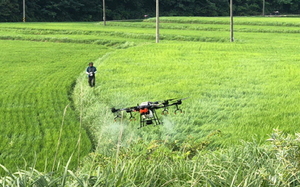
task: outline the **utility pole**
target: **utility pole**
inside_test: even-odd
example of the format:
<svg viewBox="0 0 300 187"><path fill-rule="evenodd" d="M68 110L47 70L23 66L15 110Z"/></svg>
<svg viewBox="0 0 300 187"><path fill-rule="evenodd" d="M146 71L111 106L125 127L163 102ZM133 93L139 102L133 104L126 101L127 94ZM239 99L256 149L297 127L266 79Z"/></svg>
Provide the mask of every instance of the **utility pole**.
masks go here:
<svg viewBox="0 0 300 187"><path fill-rule="evenodd" d="M23 22L27 21L26 20L25 6L25 0L23 0Z"/></svg>
<svg viewBox="0 0 300 187"><path fill-rule="evenodd" d="M103 0L103 25L106 26L106 19L105 6L105 0Z"/></svg>
<svg viewBox="0 0 300 187"><path fill-rule="evenodd" d="M262 16L265 16L265 0L263 0L263 5L262 12Z"/></svg>
<svg viewBox="0 0 300 187"><path fill-rule="evenodd" d="M156 0L156 43L159 43L159 0Z"/></svg>
<svg viewBox="0 0 300 187"><path fill-rule="evenodd" d="M234 41L233 32L233 6L232 3L233 5L232 1L234 0L230 0L230 42L233 42Z"/></svg>

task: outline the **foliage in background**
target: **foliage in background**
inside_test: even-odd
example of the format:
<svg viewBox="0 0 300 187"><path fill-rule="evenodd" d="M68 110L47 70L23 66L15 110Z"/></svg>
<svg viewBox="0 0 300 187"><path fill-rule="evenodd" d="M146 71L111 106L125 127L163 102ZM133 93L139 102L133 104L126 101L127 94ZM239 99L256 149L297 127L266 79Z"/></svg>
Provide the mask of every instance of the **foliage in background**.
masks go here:
<svg viewBox="0 0 300 187"><path fill-rule="evenodd" d="M103 17L103 1L67 0L55 0L49 1L35 0L26 1L26 21L31 22L39 22L52 21L56 22L63 21L101 21ZM169 0L167 1L160 1L160 16L229 16L229 1L225 0L207 0L203 1L195 0ZM105 0L107 21L108 20L144 19L144 15L148 15L148 17L155 17L156 13L156 2L153 0ZM253 16L262 15L263 9L263 2L265 2L265 15L274 15L274 11L278 11L282 14L299 14L300 2L297 0L290 0L286 1L280 0L267 1L257 0L235 0L233 3L234 16ZM0 22L21 22L23 19L23 1L9 0L2 0L0 3Z"/></svg>

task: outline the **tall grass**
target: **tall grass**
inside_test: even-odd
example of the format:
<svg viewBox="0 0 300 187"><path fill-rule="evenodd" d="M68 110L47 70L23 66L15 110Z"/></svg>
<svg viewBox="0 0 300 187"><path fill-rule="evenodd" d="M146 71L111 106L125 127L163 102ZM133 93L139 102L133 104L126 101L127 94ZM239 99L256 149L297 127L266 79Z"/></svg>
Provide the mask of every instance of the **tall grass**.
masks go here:
<svg viewBox="0 0 300 187"><path fill-rule="evenodd" d="M98 70L96 87L92 89L88 87L83 67L77 71L80 76L76 83L72 99L76 108L81 127L88 129L88 136L92 139L93 151L81 163L77 170L69 169L69 162L65 161L67 168L60 172L62 178L47 174L48 168L43 173L37 172L30 176L21 169L16 173L2 165L7 175L0 179L2 184L12 180L16 184L28 176L29 180L23 183L30 185L31 178L46 178L50 187L52 184L64 186L272 186L297 186L299 182L298 135L285 135L296 133L299 120L297 106L299 105L298 92L299 59L295 51L299 51L297 35L293 34L295 24L284 18L281 23L274 19L240 18L236 20L240 25L235 34L235 43L229 43L228 29L217 24L227 23L229 18L204 18L207 22L198 26L195 21L203 18L175 18L167 24L162 32L162 40L160 44L151 44L152 37L142 38L155 30L147 23L134 24L125 26L120 23L113 22L111 27L104 27L99 24L89 23L65 23L63 29L58 23L16 24L12 23L11 27L24 28L36 28L32 31L20 29L19 35L11 34L11 39L30 40L35 38L35 33L40 32L39 41L44 41L50 36L58 39L53 41L62 42L65 36L67 42L85 41L99 39L100 45L102 39L109 36L112 42L117 42L113 46L120 49L109 53L93 56ZM138 121L130 121L124 112L121 121L114 122L110 107L120 108L135 105L141 102L162 100L175 97L179 98L190 97L183 102L183 114L160 116L163 122L161 126L148 126L138 130ZM45 123L52 121L53 111L49 109L41 121ZM10 24L5 24L2 31L6 36L11 31ZM25 123L26 119L12 115L12 119ZM6 109L1 109L7 113L1 117L4 121L10 117ZM83 138L77 134L74 146ZM52 131L46 129L43 133L50 137ZM194 29L201 26L210 28L200 30ZM58 141L51 141L53 147L57 146ZM60 106L61 113L68 103ZM13 134L20 126L15 129L8 129ZM283 26L281 30L271 25ZM207 43L183 41L207 41ZM18 109L25 106L12 105ZM272 131L275 127L283 131ZM34 97L29 97L31 102L35 101ZM69 146L59 144L63 149ZM177 27L172 27L173 23L178 23ZM34 109L29 114L37 114ZM55 92L54 97L58 96L60 92ZM13 146L14 142L5 141ZM190 27L187 23L196 23ZM43 94L43 100L49 98ZM37 162L46 162L37 158ZM45 34L43 29L49 29Z"/></svg>
<svg viewBox="0 0 300 187"><path fill-rule="evenodd" d="M158 144L153 142L151 151L142 141L127 148L118 149L119 157L106 157L100 154L94 153L85 159L87 163L94 163L92 166L88 166L88 171L75 172L66 168L59 178L49 174L42 173L33 169L29 171L20 170L16 173L12 173L2 165L1 166L8 174L7 176L0 178L0 185L5 186L79 186L85 187L90 186L295 186L299 185L300 180L299 175L299 159L295 159L299 153L299 135L287 135L278 130L274 130L267 144L261 145L255 141L251 142L243 142L242 145L220 150L199 152L193 159L184 159L185 155L180 152L170 152L164 144Z"/></svg>

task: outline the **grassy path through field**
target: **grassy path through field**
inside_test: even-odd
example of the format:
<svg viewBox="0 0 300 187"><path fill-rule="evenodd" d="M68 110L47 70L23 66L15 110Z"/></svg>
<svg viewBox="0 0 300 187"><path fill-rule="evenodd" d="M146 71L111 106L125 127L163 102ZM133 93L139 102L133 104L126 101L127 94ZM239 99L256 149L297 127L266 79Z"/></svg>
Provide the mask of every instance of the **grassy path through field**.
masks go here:
<svg viewBox="0 0 300 187"><path fill-rule="evenodd" d="M88 62L92 61L109 51L109 49L98 45L50 43L46 43L25 41L8 41L2 40L0 45L5 46L0 53L2 60L0 64L0 73L2 81L0 83L1 92L0 99L0 134L1 138L0 147L0 163L11 169L18 167L30 167L34 166L41 170L52 170L59 162L64 163L68 160L70 156L74 153L73 159L70 167L76 166L80 160L77 159L87 154L91 149L91 143L87 135L85 130L81 125L77 115L73 108L71 98L71 93L76 80L78 76L87 66Z"/></svg>

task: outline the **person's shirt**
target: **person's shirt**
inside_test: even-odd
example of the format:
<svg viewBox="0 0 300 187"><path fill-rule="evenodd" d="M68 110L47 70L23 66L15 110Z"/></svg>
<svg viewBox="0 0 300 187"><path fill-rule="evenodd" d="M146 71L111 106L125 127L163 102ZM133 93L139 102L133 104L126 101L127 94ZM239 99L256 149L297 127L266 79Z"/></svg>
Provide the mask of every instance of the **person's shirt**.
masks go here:
<svg viewBox="0 0 300 187"><path fill-rule="evenodd" d="M90 74L94 75L97 71L96 67L92 66L88 66L90 67L87 67L86 72L86 74Z"/></svg>

